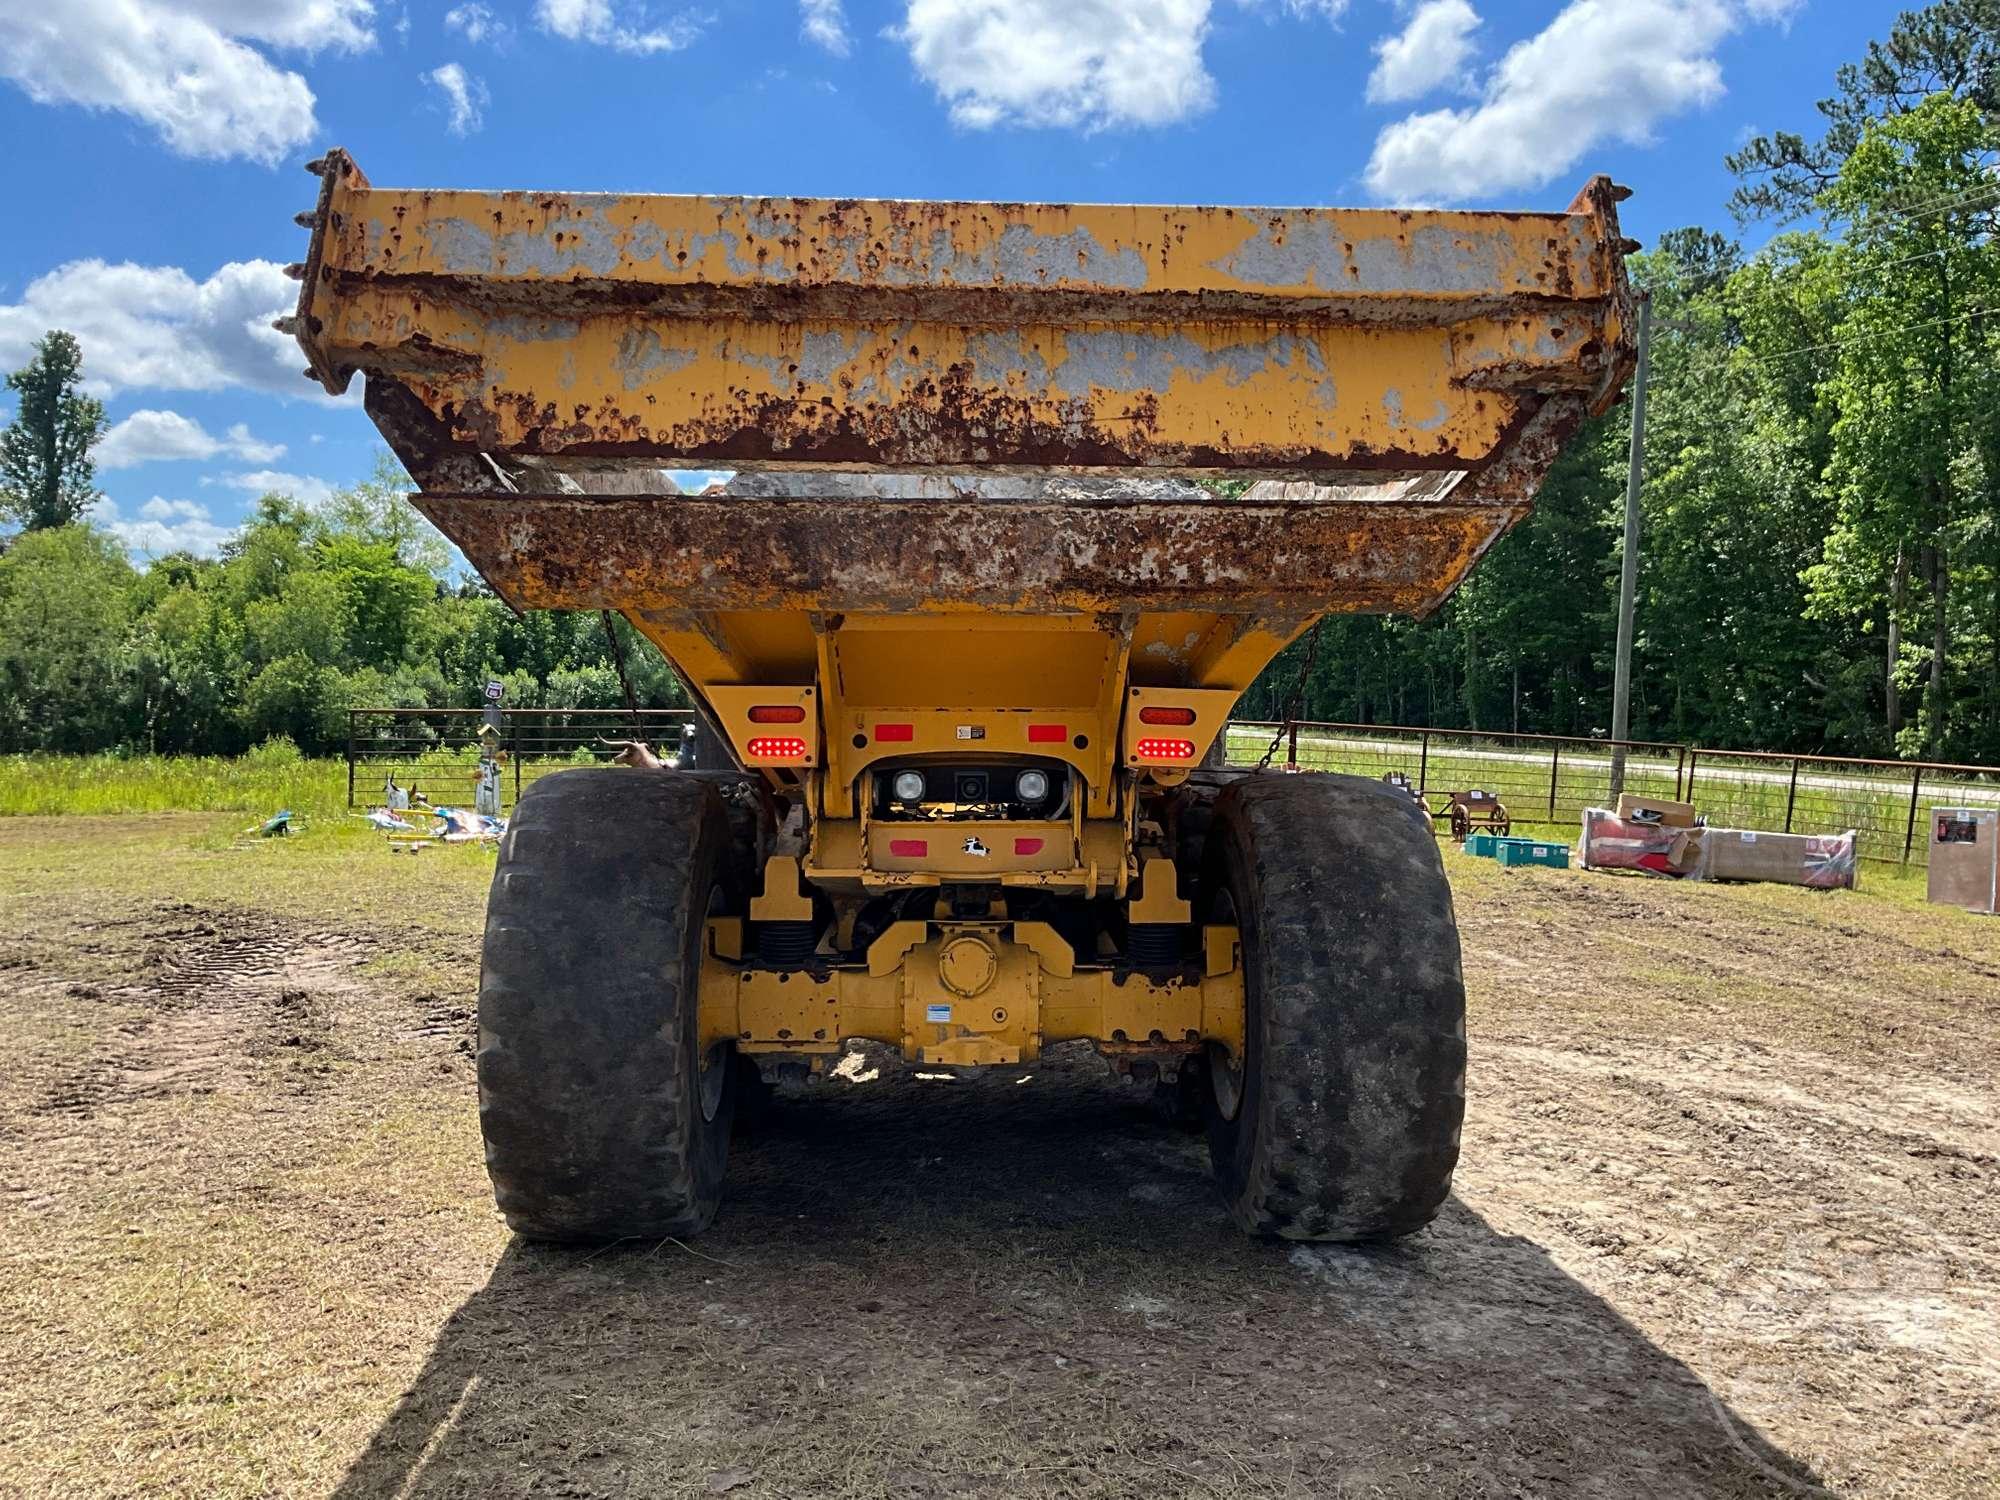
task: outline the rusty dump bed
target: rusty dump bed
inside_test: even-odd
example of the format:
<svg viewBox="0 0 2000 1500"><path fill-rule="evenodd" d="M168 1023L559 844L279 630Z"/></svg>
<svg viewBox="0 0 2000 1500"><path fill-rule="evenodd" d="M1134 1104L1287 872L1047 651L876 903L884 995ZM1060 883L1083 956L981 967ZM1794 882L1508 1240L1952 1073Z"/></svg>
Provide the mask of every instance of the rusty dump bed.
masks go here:
<svg viewBox="0 0 2000 1500"><path fill-rule="evenodd" d="M1579 422L1611 402L1630 364L1630 305L1612 183L1596 178L1564 212L1542 214L953 203L380 189L340 151L325 157L295 330L317 380L336 393L362 372L368 411L422 489L416 502L517 607L621 610L664 649L693 685L815 681L830 620L918 615L1107 619L1120 644L1098 666L1134 681L1240 691L1281 645L1326 610L1425 613L1440 604L1484 549L1525 513L1541 476ZM684 495L669 470L732 470L720 492ZM1228 499L1192 479L1263 480Z"/></svg>

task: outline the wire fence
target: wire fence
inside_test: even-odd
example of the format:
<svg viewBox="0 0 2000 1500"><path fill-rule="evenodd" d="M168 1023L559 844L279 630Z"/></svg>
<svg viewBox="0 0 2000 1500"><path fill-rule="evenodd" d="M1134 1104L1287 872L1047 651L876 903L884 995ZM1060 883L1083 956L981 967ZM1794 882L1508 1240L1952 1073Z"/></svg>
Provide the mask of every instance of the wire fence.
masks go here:
<svg viewBox="0 0 2000 1500"><path fill-rule="evenodd" d="M1606 805L1610 798L1612 742L1584 738L1309 722L1289 725L1237 722L1230 727L1230 763L1256 762L1276 734L1281 739L1271 763L1380 778L1397 772L1425 797L1440 821L1450 793L1477 789L1496 794L1515 826L1576 825L1584 808ZM1679 801L1686 767L1686 746L1626 741L1625 790L1637 794Z"/></svg>
<svg viewBox="0 0 2000 1500"><path fill-rule="evenodd" d="M1399 772L1423 797L1441 822L1450 793L1478 789L1496 794L1516 827L1575 830L1585 808L1609 806L1614 754L1624 750L1626 792L1693 803L1713 826L1827 834L1854 828L1863 859L1922 865L1928 857L1927 817L1930 806L2000 806L2000 767L1716 750L1690 745L1413 727L1310 722L1233 721L1227 732L1228 761L1252 765L1276 742L1272 764L1381 778ZM349 711L348 805L380 801L386 781L425 792L433 802L472 799L483 710L380 708ZM691 710L620 710L509 709L498 714L504 801L509 806L535 777L567 766L605 763L617 752L603 740L644 739L664 755L677 747Z"/></svg>
<svg viewBox="0 0 2000 1500"><path fill-rule="evenodd" d="M1857 832L1860 857L1874 861L1923 865L1927 859L1926 819L1929 806L2000 806L2000 767L1717 750L1678 744L1624 742L1626 792L1692 803L1715 826L1809 833ZM1573 830L1585 808L1609 806L1612 762L1619 745L1607 740L1408 727L1302 722L1292 726L1238 721L1230 726L1228 748L1231 764L1254 763L1278 736L1273 763L1381 778L1392 771L1404 775L1439 815L1451 792L1478 789L1496 793L1515 823Z"/></svg>
<svg viewBox="0 0 2000 1500"><path fill-rule="evenodd" d="M421 791L435 804L472 801L485 709L350 709L347 751L348 807L380 803L390 779L403 789ZM503 757L502 806L512 806L525 786L541 775L571 766L607 763L618 749L601 741L643 739L663 754L672 754L693 714L687 709L641 709L636 716L625 709L509 709L497 711L498 749Z"/></svg>

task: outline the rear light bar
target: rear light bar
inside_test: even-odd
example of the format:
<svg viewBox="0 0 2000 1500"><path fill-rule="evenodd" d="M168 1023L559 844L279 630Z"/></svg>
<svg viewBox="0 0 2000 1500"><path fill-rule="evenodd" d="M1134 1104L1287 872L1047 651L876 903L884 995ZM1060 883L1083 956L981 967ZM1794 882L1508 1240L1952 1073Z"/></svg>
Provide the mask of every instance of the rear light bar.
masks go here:
<svg viewBox="0 0 2000 1500"><path fill-rule="evenodd" d="M804 761L807 757L809 748L806 739L794 736L766 736L749 738L746 747L749 758L760 760L789 760Z"/></svg>
<svg viewBox="0 0 2000 1500"><path fill-rule="evenodd" d="M1139 710L1140 723L1151 725L1189 726L1195 723L1196 715L1193 709L1185 707L1161 706L1145 706Z"/></svg>
<svg viewBox="0 0 2000 1500"><path fill-rule="evenodd" d="M748 711L748 721L757 724L791 724L802 723L805 718L805 709L800 704L785 705L761 705L751 707Z"/></svg>
<svg viewBox="0 0 2000 1500"><path fill-rule="evenodd" d="M1135 757L1144 760L1193 760L1195 753L1195 743L1189 740L1145 737L1137 740L1135 747Z"/></svg>

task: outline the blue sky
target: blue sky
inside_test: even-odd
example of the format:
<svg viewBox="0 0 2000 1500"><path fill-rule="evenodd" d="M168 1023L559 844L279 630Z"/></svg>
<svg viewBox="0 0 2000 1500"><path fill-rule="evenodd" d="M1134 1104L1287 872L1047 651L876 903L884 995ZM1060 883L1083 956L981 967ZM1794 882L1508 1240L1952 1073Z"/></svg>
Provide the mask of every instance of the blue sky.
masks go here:
<svg viewBox="0 0 2000 1500"><path fill-rule="evenodd" d="M367 475L380 446L356 399L331 403L298 374L303 362L267 325L293 295L279 268L305 251L291 216L313 201L302 162L340 143L380 185L1254 204L1414 203L1557 209L1597 170L1633 186L1626 231L1641 240L1686 223L1728 228L1723 154L1759 130L1816 130L1814 103L1898 7L1846 0L696 0L0 0L0 141L8 142L10 221L0 239L0 368L16 368L49 325L76 331L116 427L99 455L105 519L140 555L181 545L212 551L266 487L312 499Z"/></svg>

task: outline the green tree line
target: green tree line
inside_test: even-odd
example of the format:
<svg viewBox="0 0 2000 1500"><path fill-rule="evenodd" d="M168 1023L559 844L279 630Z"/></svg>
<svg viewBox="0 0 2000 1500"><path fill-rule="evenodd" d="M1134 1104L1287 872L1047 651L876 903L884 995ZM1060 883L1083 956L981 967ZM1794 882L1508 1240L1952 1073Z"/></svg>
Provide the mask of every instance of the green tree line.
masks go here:
<svg viewBox="0 0 2000 1500"><path fill-rule="evenodd" d="M1754 256L1729 235L1693 228L1671 232L1629 266L1654 306L1632 717L1634 736L1739 747L2000 762L2000 255L1992 237L2000 211L2000 2L1949 0L1903 16L1858 64L1840 70L1818 140L1782 134L1754 140L1732 158L1739 219L1779 230ZM1604 733L1610 723L1616 600L1630 413L1622 402L1577 439L1542 486L1534 515L1501 542L1444 608L1424 623L1349 616L1326 623L1303 696L1305 718L1580 734ZM1306 651L1300 642L1248 694L1245 712L1275 718L1289 704Z"/></svg>
<svg viewBox="0 0 2000 1500"><path fill-rule="evenodd" d="M1906 15L1837 79L1818 138L1775 133L1732 155L1739 223L1772 231L1754 255L1730 234L1678 229L1630 262L1654 309L1632 734L1721 746L2000 762L2000 150L2000 0L1942 0ZM56 332L10 382L18 412L0 440L0 503L25 529L0 558L0 750L233 751L280 733L315 751L338 743L348 706L471 706L489 676L507 680L510 704L606 708L624 701L599 618L511 613L478 584L453 574L443 542L409 507L395 466L313 510L269 495L216 561L175 554L138 569L87 517L102 407L80 392L81 351ZM1304 641L1289 649L1245 696L1244 713L1277 718L1296 701L1304 718L1590 735L1608 727L1629 411L1621 404L1582 432L1542 485L1535 510L1433 617L1421 622L1345 615L1327 620L1303 685ZM642 703L683 701L658 654L631 638L625 652Z"/></svg>
<svg viewBox="0 0 2000 1500"><path fill-rule="evenodd" d="M602 621L596 614L514 613L475 579L455 579L445 541L408 504L399 469L386 462L375 478L310 509L282 495L267 495L216 560L175 553L136 568L115 539L84 521L27 530L0 557L0 751L236 753L270 737L287 736L310 754L344 747L348 707L474 707L488 679L503 680L511 706L609 709L626 702ZM614 621L635 695L643 706L671 706L685 701L663 660L620 619Z"/></svg>

